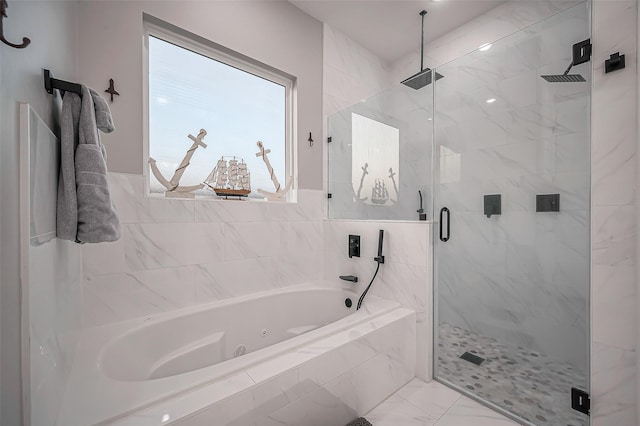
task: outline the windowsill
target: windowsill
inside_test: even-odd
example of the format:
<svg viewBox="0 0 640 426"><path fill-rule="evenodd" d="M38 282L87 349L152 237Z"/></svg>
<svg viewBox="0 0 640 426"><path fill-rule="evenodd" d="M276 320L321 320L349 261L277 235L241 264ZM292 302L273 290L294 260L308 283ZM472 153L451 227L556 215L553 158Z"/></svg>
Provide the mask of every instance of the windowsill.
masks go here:
<svg viewBox="0 0 640 426"><path fill-rule="evenodd" d="M167 197L162 193L154 193L146 192L143 197L158 200L162 199L172 201L193 201L216 202L222 202L226 201L231 202L247 202L252 204L259 203L295 204L298 202L294 201L290 201L286 200L278 201L275 200L271 201L266 198L251 198L247 197L237 198L228 198L228 199L211 195L205 195L195 194L195 197Z"/></svg>

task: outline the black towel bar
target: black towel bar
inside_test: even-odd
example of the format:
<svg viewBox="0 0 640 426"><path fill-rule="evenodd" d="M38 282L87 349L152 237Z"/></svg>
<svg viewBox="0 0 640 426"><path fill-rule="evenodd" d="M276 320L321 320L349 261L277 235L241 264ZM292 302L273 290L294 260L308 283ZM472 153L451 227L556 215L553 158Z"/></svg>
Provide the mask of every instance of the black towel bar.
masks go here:
<svg viewBox="0 0 640 426"><path fill-rule="evenodd" d="M49 69L44 69L44 85L46 90L49 94L53 94L53 90L57 89L64 92L72 92L77 94L82 95L82 89L80 84L74 83L69 82L53 78L51 73Z"/></svg>

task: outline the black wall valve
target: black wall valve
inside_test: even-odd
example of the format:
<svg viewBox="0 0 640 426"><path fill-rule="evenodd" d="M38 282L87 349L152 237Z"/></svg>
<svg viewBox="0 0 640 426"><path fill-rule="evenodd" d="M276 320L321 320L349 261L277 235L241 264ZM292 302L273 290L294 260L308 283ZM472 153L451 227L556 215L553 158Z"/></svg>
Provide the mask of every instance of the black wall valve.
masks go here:
<svg viewBox="0 0 640 426"><path fill-rule="evenodd" d="M491 195L484 195L484 213L489 219L493 215L501 215L501 194L493 194Z"/></svg>
<svg viewBox="0 0 640 426"><path fill-rule="evenodd" d="M348 246L348 252L349 258L356 257L360 257L360 236L358 235L349 235Z"/></svg>

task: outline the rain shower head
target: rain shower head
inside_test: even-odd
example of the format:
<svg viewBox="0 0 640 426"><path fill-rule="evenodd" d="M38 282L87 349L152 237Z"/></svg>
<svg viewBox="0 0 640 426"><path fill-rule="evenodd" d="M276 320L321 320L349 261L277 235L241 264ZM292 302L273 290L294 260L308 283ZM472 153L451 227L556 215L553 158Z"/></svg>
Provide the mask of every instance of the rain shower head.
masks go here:
<svg viewBox="0 0 640 426"><path fill-rule="evenodd" d="M416 90L420 89L432 83L432 71L430 68L424 68L424 18L427 13L427 10L423 10L419 13L422 19L421 40L421 58L420 71L414 75L408 78L401 82L401 83ZM436 81L444 76L434 71Z"/></svg>
<svg viewBox="0 0 640 426"><path fill-rule="evenodd" d="M401 83L406 85L417 90L432 83L432 74L435 73L435 79L438 80L444 76L430 69L431 68L427 68L414 75L401 82Z"/></svg>
<svg viewBox="0 0 640 426"><path fill-rule="evenodd" d="M584 41L574 44L572 48L573 59L569 66L562 75L542 75L541 77L547 81L554 83L577 82L586 82L585 78L579 74L568 74L572 67L589 61L590 60L592 48L589 39L584 40Z"/></svg>

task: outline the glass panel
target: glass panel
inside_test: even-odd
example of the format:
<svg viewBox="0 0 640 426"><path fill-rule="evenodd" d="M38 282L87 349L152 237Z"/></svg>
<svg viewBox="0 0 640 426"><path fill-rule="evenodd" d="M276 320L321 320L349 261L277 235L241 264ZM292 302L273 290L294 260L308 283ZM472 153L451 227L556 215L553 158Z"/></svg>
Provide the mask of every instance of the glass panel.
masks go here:
<svg viewBox="0 0 640 426"><path fill-rule="evenodd" d="M403 85L399 85L365 100L328 118L328 133L332 141L329 145L329 193L333 194L329 202L329 218L336 219L407 220L419 220L420 199L422 195L422 208L425 214L431 211L431 173L433 93L433 84L417 90Z"/></svg>
<svg viewBox="0 0 640 426"><path fill-rule="evenodd" d="M441 242L436 228L434 268L437 304L435 374L438 379L536 425L587 425L588 417L570 408L570 388L588 389L589 306L590 104L590 62L573 67L570 73L583 75L585 82L549 82L540 75L562 74L571 62L572 45L590 37L589 4L581 3L540 23L437 69L444 77L435 84L434 207L450 209L450 239ZM559 194L559 202L539 200L538 195Z"/></svg>

